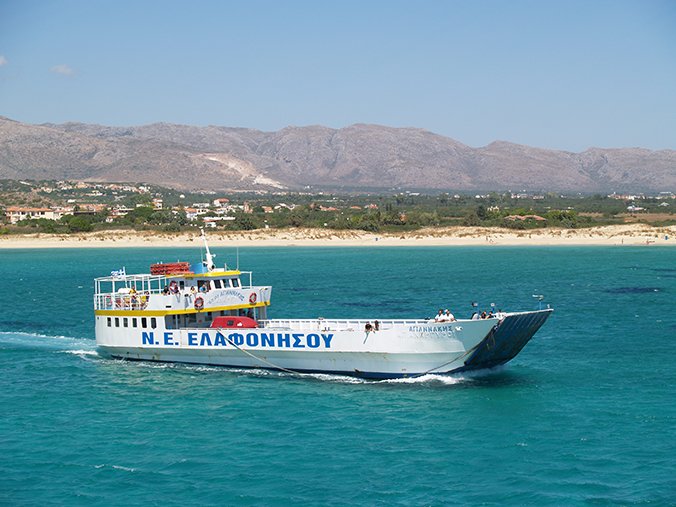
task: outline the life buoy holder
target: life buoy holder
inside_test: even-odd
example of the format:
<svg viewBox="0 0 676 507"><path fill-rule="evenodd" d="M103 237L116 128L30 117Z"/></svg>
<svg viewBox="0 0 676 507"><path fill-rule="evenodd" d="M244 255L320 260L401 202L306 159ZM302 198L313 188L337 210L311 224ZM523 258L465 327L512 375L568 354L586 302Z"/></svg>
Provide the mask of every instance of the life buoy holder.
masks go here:
<svg viewBox="0 0 676 507"><path fill-rule="evenodd" d="M251 293L249 297L249 302L252 306L253 305L256 303L257 299L256 293Z"/></svg>
<svg viewBox="0 0 676 507"><path fill-rule="evenodd" d="M196 310L200 310L203 309L204 305L204 299L200 296L199 296L195 299L194 306Z"/></svg>

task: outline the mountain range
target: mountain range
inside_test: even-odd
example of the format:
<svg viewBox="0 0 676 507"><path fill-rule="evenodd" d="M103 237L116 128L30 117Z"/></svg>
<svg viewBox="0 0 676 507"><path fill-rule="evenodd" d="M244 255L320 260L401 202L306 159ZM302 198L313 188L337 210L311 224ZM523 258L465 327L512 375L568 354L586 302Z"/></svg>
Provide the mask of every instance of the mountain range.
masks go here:
<svg viewBox="0 0 676 507"><path fill-rule="evenodd" d="M580 153L537 148L501 141L475 148L423 129L360 124L338 129L320 126L288 127L275 132L216 126L202 127L161 123L132 127L114 127L80 123L32 125L0 117L0 179L60 179L111 182L146 182L185 190L256 191L302 190L325 191L483 191L638 192L676 191L676 151L635 148L592 148Z"/></svg>

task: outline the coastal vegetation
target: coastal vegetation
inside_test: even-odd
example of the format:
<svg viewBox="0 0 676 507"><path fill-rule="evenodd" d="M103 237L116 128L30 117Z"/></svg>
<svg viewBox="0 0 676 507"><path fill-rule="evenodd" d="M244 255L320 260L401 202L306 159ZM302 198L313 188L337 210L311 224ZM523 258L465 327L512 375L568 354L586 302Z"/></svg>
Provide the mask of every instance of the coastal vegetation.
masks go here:
<svg viewBox="0 0 676 507"><path fill-rule="evenodd" d="M571 229L638 222L661 226L676 224L676 201L671 193L648 195L564 195L557 193L490 193L478 195L439 193L434 195L406 192L390 194L260 193L242 193L184 192L152 185L46 181L24 181L0 180L0 210L3 220L0 233L7 234L34 232L64 234L114 229L179 232L203 226L230 231L302 228L385 232L412 231L424 228L460 226L481 227L497 227L520 230L551 228Z"/></svg>

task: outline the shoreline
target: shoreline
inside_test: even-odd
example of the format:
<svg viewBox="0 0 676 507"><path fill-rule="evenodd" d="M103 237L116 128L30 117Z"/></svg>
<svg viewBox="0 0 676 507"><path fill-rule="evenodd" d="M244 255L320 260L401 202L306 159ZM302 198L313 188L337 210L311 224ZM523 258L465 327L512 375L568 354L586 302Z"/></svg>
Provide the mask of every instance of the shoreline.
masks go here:
<svg viewBox="0 0 676 507"><path fill-rule="evenodd" d="M209 244L213 247L281 247L304 246L510 246L623 246L676 245L676 226L655 227L643 224L627 224L577 229L549 229L519 230L496 228L469 227L429 228L400 233L373 233L351 230L302 229L238 231L234 232L208 231ZM151 231L110 230L66 235L37 233L31 234L0 236L0 249L83 248L187 247L202 244L197 233L180 233L176 234Z"/></svg>

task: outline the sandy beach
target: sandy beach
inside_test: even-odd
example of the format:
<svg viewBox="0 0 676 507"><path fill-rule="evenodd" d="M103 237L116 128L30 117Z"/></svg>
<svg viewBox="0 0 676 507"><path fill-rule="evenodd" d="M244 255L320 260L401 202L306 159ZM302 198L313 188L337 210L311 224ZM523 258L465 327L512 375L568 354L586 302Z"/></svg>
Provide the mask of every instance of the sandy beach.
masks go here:
<svg viewBox="0 0 676 507"><path fill-rule="evenodd" d="M208 231L209 242L213 247L234 246L252 246L269 247L292 246L409 246L518 245L522 246L601 245L676 245L676 226L657 227L641 224L628 224L572 230L558 229L544 229L521 231L506 229L469 227L429 228L411 232L394 234L357 231L314 229L261 230L233 232ZM187 246L201 243L197 234L111 230L90 233L66 235L33 234L0 236L0 248L87 248Z"/></svg>

